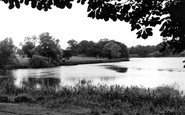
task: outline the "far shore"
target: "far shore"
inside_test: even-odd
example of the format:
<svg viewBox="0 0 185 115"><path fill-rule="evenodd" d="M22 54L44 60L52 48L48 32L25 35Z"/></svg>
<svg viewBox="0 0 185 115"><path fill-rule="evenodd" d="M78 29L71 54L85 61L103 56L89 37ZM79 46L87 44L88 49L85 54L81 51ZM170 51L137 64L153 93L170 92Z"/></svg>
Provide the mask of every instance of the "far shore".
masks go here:
<svg viewBox="0 0 185 115"><path fill-rule="evenodd" d="M125 58L113 59L101 58L87 57L74 56L72 57L68 60L61 64L60 66L73 65L87 64L91 64L104 63L110 63L117 62L128 61L130 60Z"/></svg>
<svg viewBox="0 0 185 115"><path fill-rule="evenodd" d="M66 66L80 65L85 64L91 64L106 63L121 62L125 61L129 61L129 59L127 58L112 59L104 58L87 57L84 56L73 56L68 60L64 60L63 62L59 62L61 63L57 65L52 65L45 67L38 67L41 68L49 68L51 67ZM17 56L18 64L16 65L7 65L7 69L5 70L21 69L33 68L35 67L31 67L29 64L29 58L23 58L19 56ZM1 72L1 68L0 70ZM4 71L3 69L2 71Z"/></svg>

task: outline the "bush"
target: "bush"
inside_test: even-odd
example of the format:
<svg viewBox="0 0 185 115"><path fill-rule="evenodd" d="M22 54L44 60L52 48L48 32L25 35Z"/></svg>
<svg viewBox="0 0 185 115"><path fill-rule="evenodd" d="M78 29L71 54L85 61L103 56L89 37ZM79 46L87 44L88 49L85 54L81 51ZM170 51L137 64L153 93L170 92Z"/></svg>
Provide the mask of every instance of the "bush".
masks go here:
<svg viewBox="0 0 185 115"><path fill-rule="evenodd" d="M181 56L185 57L185 51L184 51L180 53L180 57Z"/></svg>
<svg viewBox="0 0 185 115"><path fill-rule="evenodd" d="M15 97L14 102L17 103L24 103L28 102L29 103L34 102L32 97L26 94L19 94L19 95Z"/></svg>
<svg viewBox="0 0 185 115"><path fill-rule="evenodd" d="M0 102L9 102L9 100L8 96L0 96Z"/></svg>
<svg viewBox="0 0 185 115"><path fill-rule="evenodd" d="M38 55L33 55L30 61L30 63L31 67L36 68L41 68L48 67L49 64L46 57Z"/></svg>

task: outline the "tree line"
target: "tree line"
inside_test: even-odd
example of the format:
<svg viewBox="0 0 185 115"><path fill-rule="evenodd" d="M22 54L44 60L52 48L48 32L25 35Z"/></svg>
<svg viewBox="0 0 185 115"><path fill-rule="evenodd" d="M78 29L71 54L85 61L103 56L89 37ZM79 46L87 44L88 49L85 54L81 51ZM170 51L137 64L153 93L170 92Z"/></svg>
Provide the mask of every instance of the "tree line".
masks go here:
<svg viewBox="0 0 185 115"><path fill-rule="evenodd" d="M185 8L185 1L183 0L38 0L40 1L32 0L3 0L1 1L8 5L9 9L18 8L20 8L22 4L28 5L39 10L42 10L47 11L52 8L52 6L62 9L67 8L71 9L75 1L83 5L86 4L87 7L88 17L95 19L102 19L106 21L111 20L115 21L119 20L120 21L124 21L130 24L131 26L131 31L136 31L137 37L138 38L140 38L147 39L148 37L153 35L153 28L159 25L160 27L159 31L164 40L163 45L164 43L163 47L169 46L175 48L174 52L180 53L181 52L185 49L185 18L184 14Z"/></svg>
<svg viewBox="0 0 185 115"><path fill-rule="evenodd" d="M19 61L23 61L17 58L20 57L28 58L29 63L25 66L37 68L38 67L47 67L59 65L62 58L63 54L61 47L59 44L59 39L56 39L53 37L47 32L39 35L39 37L35 36L30 37L26 37L23 43L21 43L21 48L17 48L13 43L13 42L12 38L7 38L1 41L0 42L0 69L6 70L6 69L19 67L21 66ZM20 55L15 55L18 54Z"/></svg>
<svg viewBox="0 0 185 115"><path fill-rule="evenodd" d="M184 51L180 53L174 53L174 50L176 49L169 47L165 48L167 49L163 49L164 47L163 48L163 43L159 43L158 45L151 45L143 46L141 45L133 46L127 49L129 49L129 56L132 57L170 57L177 56L175 57L185 56L185 51Z"/></svg>
<svg viewBox="0 0 185 115"><path fill-rule="evenodd" d="M68 41L68 45L69 45L65 50L61 48L60 44L60 40L55 38L52 36L47 32L43 33L38 36L26 37L25 38L24 42L20 43L21 48L17 48L13 43L13 42L12 38L7 38L1 41L0 42L0 69L7 70L5 69L14 68L18 68L22 66L19 61L22 61L17 57L21 57L23 59L27 58L26 59L30 62L25 66L35 68L47 67L58 66L62 64L72 56L88 56L90 57L114 59L119 58L128 58L129 56L128 49L126 45L120 42L112 40L105 39L101 39L100 41L96 43L92 41L82 40L82 41L78 43L77 41L73 39Z"/></svg>
<svg viewBox="0 0 185 115"><path fill-rule="evenodd" d="M66 49L70 54L74 56L77 55L83 55L85 56L105 58L111 59L120 58L128 58L129 56L128 49L126 45L120 42L114 40L110 40L105 38L106 39L100 39L97 43L92 41L83 40L78 43L76 40L72 39L67 42L69 45Z"/></svg>

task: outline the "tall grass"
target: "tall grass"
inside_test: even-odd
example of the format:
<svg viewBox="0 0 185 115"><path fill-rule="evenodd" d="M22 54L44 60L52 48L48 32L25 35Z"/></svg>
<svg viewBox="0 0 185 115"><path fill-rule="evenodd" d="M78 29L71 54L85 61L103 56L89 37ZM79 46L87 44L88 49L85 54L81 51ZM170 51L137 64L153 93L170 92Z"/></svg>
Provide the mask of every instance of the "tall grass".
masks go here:
<svg viewBox="0 0 185 115"><path fill-rule="evenodd" d="M43 87L39 89L35 87L31 87L27 86L18 88L12 84L8 81L0 83L0 101L2 102L23 103L21 102L28 103L37 103L45 106L51 108L90 108L92 112L97 114L100 113L105 113L109 114L120 115L124 114L125 115L129 114L134 115L144 115L142 114L150 115L154 114L169 115L185 115L185 97L182 91L180 91L176 88L172 86L162 86L154 88L146 88L134 86L130 87L126 87L117 85L112 86L102 85L93 85L89 82L84 81L80 81L79 83L74 86L62 86L58 88L48 87Z"/></svg>

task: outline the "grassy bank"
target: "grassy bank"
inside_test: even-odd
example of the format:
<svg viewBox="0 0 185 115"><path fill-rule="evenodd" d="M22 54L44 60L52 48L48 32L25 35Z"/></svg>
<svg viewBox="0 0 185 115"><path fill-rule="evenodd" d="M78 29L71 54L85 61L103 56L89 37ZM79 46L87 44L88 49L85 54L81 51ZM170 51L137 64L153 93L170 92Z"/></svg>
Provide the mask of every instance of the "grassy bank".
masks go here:
<svg viewBox="0 0 185 115"><path fill-rule="evenodd" d="M62 62L56 64L52 63L47 65L48 66L38 67L34 67L36 68L40 68L53 67L60 66L73 65L86 64L101 63L119 62L124 61L129 61L129 59L122 58L120 59L112 59L102 58L86 57L78 56L74 56L72 57L68 60L63 61L65 62L60 61ZM31 68L35 68L31 66L29 62L31 60L28 58L23 58L17 55L16 58L17 56L17 63L13 65L9 65L11 66L7 68L10 69L16 69Z"/></svg>
<svg viewBox="0 0 185 115"><path fill-rule="evenodd" d="M130 60L125 58L115 59L101 58L87 57L74 56L72 57L64 63L61 63L61 65L71 65L86 64L101 63L106 63L115 62L128 61Z"/></svg>
<svg viewBox="0 0 185 115"><path fill-rule="evenodd" d="M0 102L17 103L23 103L36 104L44 106L48 108L57 109L64 109L69 108L73 109L80 108L80 109L85 108L90 110L90 114L95 115L145 115L185 115L185 97L182 92L172 86L161 86L153 89L138 87L111 86L101 85L93 85L90 83L82 80L74 86L64 86L56 88L48 87L42 87L41 89L37 89L29 86L18 88L14 86L11 82L5 81L0 84Z"/></svg>

